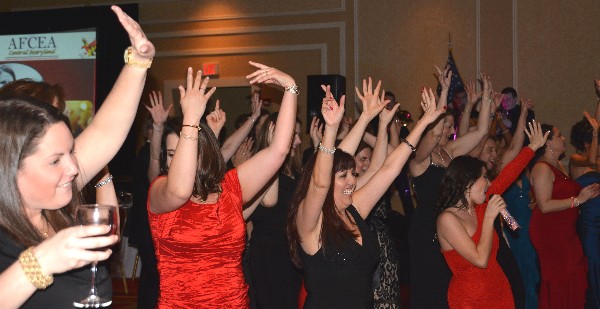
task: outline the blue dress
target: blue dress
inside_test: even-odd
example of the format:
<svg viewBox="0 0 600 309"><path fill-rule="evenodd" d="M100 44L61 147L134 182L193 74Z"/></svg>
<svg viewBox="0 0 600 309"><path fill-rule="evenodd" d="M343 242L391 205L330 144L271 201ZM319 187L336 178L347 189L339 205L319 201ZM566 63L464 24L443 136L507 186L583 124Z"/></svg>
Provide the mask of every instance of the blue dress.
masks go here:
<svg viewBox="0 0 600 309"><path fill-rule="evenodd" d="M520 229L513 231L505 227L505 232L508 242L519 267L525 288L525 308L530 309L538 308L536 286L539 282L540 278L538 267L537 255L529 237L529 224L532 212L529 207L530 199L528 194L530 190L530 184L524 172L519 177L523 185L520 188L515 181L504 194L503 197L507 205L507 209L514 217L521 227Z"/></svg>
<svg viewBox="0 0 600 309"><path fill-rule="evenodd" d="M600 197L596 197L588 201L580 206L580 213L579 224L580 236L584 252L588 260L588 289L586 295L586 308L600 308ZM600 173L596 172L588 172L575 180L583 187L595 183L600 183Z"/></svg>

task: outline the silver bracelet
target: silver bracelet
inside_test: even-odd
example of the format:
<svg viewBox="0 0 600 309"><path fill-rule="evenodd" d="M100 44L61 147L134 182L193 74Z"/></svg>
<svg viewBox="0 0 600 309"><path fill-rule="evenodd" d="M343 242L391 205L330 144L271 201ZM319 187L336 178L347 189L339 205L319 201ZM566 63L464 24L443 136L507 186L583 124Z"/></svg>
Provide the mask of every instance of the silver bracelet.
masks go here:
<svg viewBox="0 0 600 309"><path fill-rule="evenodd" d="M113 180L113 175L111 174L109 174L108 178L98 183L93 187L98 188L99 188L107 184Z"/></svg>
<svg viewBox="0 0 600 309"><path fill-rule="evenodd" d="M337 149L334 147L333 149L329 149L321 145L323 144L319 143L318 147L318 151L319 150L327 154L334 154Z"/></svg>

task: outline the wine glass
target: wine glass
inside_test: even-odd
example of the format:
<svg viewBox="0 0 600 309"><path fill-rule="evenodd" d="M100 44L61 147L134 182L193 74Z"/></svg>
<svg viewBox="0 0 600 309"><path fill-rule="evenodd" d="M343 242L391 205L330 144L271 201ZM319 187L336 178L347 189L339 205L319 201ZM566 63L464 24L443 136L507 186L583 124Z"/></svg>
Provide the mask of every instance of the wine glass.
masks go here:
<svg viewBox="0 0 600 309"><path fill-rule="evenodd" d="M79 225L108 225L111 229L107 235L119 235L120 230L119 227L120 223L118 206L95 204L84 204L76 207L75 223ZM79 301L74 302L73 305L78 308L95 308L106 307L112 304L112 299L103 298L97 295L96 284L97 262L93 262L91 265L92 279L91 284L91 288L87 297ZM102 251L107 250L107 247L91 249L89 250Z"/></svg>

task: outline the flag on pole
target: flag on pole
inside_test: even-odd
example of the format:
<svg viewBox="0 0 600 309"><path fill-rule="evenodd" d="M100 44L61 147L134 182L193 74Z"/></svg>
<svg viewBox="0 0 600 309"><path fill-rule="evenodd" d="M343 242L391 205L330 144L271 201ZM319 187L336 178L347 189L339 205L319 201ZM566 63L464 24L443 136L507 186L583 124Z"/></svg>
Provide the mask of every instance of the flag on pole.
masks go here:
<svg viewBox="0 0 600 309"><path fill-rule="evenodd" d="M464 85L459 73L455 62L452 54L452 50L450 46L447 64L452 72L451 83L448 92L447 101L448 105L452 105L455 92L459 92L464 91ZM437 92L439 96L441 92L441 86L438 82ZM451 108L463 108L458 106L448 106Z"/></svg>

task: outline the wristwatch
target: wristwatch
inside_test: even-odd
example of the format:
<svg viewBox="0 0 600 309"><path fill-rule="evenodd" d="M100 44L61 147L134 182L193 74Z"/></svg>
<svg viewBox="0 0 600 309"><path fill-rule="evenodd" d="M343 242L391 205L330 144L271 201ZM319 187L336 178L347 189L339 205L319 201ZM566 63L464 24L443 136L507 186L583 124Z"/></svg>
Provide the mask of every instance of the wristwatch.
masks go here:
<svg viewBox="0 0 600 309"><path fill-rule="evenodd" d="M298 95L299 93L299 89L297 85L291 85L293 86L288 86L284 87L285 91L287 91L294 94Z"/></svg>
<svg viewBox="0 0 600 309"><path fill-rule="evenodd" d="M152 63L152 59L146 62L139 62L134 60L133 57L133 49L130 45L130 47L126 48L124 54L124 63L130 66L131 66L139 68L144 68L146 69L150 68Z"/></svg>

